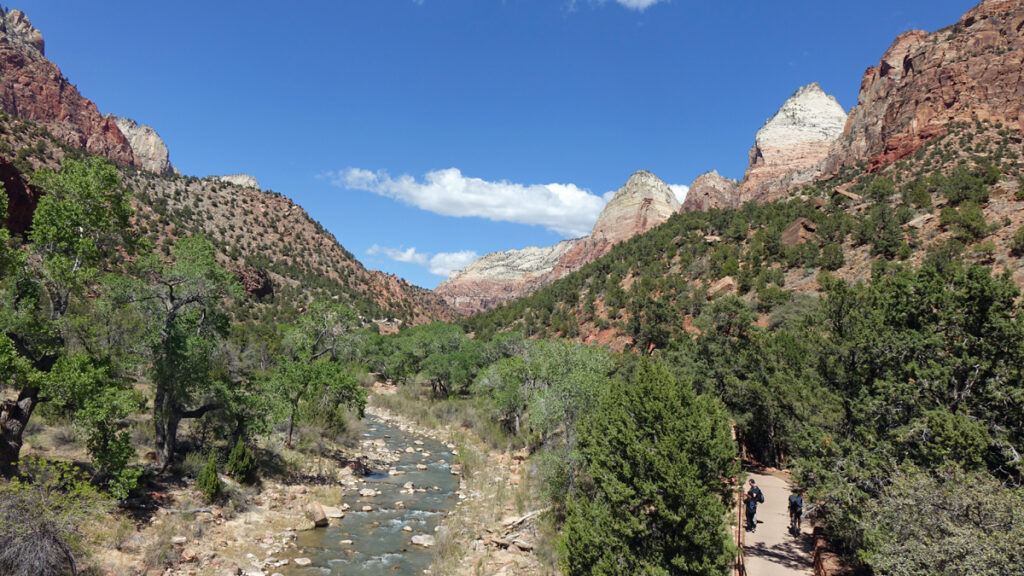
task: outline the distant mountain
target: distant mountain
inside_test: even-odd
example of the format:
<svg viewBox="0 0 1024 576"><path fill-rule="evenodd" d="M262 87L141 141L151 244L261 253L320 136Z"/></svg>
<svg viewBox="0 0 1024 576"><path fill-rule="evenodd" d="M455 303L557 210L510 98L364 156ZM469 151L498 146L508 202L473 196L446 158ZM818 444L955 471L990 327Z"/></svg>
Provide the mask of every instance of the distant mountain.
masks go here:
<svg viewBox="0 0 1024 576"><path fill-rule="evenodd" d="M419 323L454 318L452 310L436 295L389 274L368 270L300 207L278 193L261 191L254 178L242 175L201 179L176 175L165 144L151 128L128 119L100 115L95 105L81 94L44 55L43 37L20 10L0 11L0 178L10 199L6 227L21 234L28 227L39 193L29 183L30 174L40 168L58 169L64 157L88 154L103 155L121 166L123 184L135 195L138 229L153 240L159 249L166 250L177 236L201 234L215 244L223 260L255 296L292 299L298 306L315 295L341 300L389 330L395 322Z"/></svg>
<svg viewBox="0 0 1024 576"><path fill-rule="evenodd" d="M480 334L517 327L532 335L566 336L619 347L657 348L680 330L696 330L692 322L710 301L729 295L740 296L762 314L761 323L785 322L788 308L819 294L818 276L823 270L851 282L865 282L896 267L929 263L938 267L955 258L986 265L1024 287L1024 13L1024 2L987 0L965 14L957 24L934 33L912 32L901 35L864 77L858 103L840 128L841 108L815 85L801 88L757 134L749 168L740 183L711 172L699 176L691 186L681 213L662 225L619 244L607 254L525 297L464 320L467 328Z"/></svg>
<svg viewBox="0 0 1024 576"><path fill-rule="evenodd" d="M679 202L670 188L652 173L638 170L616 193L601 212L589 236L565 241L551 247L504 251L486 255L457 272L434 290L461 315L468 315L523 296L572 272L581 266L602 256L616 244L661 224L680 208Z"/></svg>

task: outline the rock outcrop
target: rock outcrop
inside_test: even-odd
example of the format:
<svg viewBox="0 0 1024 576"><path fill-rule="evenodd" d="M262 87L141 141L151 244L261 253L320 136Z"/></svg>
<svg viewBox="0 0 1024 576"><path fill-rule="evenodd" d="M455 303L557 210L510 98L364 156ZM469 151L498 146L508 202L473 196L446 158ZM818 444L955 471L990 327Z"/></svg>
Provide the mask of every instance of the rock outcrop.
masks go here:
<svg viewBox="0 0 1024 576"><path fill-rule="evenodd" d="M821 162L827 157L833 144L842 136L848 115L835 99L823 91L816 82L801 88L787 100L774 116L759 129L749 156L749 166L737 190L738 204L750 201L767 202L783 196L789 189L817 178L822 172Z"/></svg>
<svg viewBox="0 0 1024 576"><path fill-rule="evenodd" d="M876 169L913 154L929 140L945 133L949 124L982 120L1001 122L1017 130L1024 129L1024 1L985 0L964 15L956 25L931 34L921 31L906 32L898 37L876 65L867 69L863 77L857 105L851 112L842 137L836 144L825 163L824 169L831 171L867 160L870 168Z"/></svg>
<svg viewBox="0 0 1024 576"><path fill-rule="evenodd" d="M133 119L108 115L113 118L118 127L128 140L137 164L140 168L161 174L177 173L169 159L169 152L167 146L153 128L147 125L140 125Z"/></svg>
<svg viewBox="0 0 1024 576"><path fill-rule="evenodd" d="M33 27L25 15L19 9L0 12L0 109L16 117L34 121L44 126L55 136L66 144L84 149L91 153L101 155L121 164L136 165L131 145L112 118L103 117L92 102L82 96L75 87L63 76L58 67L44 56L45 47L41 33Z"/></svg>
<svg viewBox="0 0 1024 576"><path fill-rule="evenodd" d="M616 244L648 230L664 222L673 214L679 211L680 203L670 187L652 173L642 170L634 173L624 186L620 188L604 208L598 218L592 230L590 238Z"/></svg>
<svg viewBox="0 0 1024 576"><path fill-rule="evenodd" d="M704 211L712 209L737 207L739 202L738 191L739 182L722 176L715 170L699 175L690 185L689 190L681 208L681 212L694 211Z"/></svg>
<svg viewBox="0 0 1024 576"><path fill-rule="evenodd" d="M564 241L552 247L523 249L487 254L454 274L434 291L461 315L468 315L525 295L570 273L605 254L616 244L647 231L663 222L680 210L680 204L671 188L649 171L637 171L616 193L601 212L589 236L578 239Z"/></svg>
<svg viewBox="0 0 1024 576"><path fill-rule="evenodd" d="M529 294L549 275L565 253L580 240L567 240L550 247L531 247L488 254L474 261L462 270L453 272L447 281L441 283L435 290L459 315L468 315Z"/></svg>
<svg viewBox="0 0 1024 576"><path fill-rule="evenodd" d="M247 174L235 174L231 175L215 176L216 180L244 187L260 190L259 184L255 177Z"/></svg>

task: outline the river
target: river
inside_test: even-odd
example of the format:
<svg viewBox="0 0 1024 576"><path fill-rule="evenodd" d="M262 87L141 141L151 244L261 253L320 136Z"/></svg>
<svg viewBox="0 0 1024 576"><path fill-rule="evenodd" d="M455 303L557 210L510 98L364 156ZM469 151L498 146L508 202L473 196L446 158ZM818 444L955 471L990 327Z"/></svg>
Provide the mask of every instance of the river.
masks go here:
<svg viewBox="0 0 1024 576"><path fill-rule="evenodd" d="M440 442L401 429L378 418L368 416L370 425L364 434L366 443L375 443L379 452L385 450L398 460L388 464L390 468L374 469L359 489L373 488L381 494L361 497L358 493L345 493L345 503L350 507L338 524L299 533L296 542L298 549L294 556L309 558L313 565L299 568L293 561L277 570L286 576L339 575L420 575L432 563L433 550L412 544L412 537L418 535L436 536L435 529L457 502L458 476L451 474L452 450ZM363 511L363 506L369 506L373 510ZM406 487L411 481L412 493Z"/></svg>

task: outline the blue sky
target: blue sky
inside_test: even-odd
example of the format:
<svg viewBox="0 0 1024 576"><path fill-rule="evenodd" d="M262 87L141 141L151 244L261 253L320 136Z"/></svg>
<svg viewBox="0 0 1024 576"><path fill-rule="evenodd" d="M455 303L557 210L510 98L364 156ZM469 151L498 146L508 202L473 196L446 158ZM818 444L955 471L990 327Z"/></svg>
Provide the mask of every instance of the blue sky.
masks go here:
<svg viewBox="0 0 1024 576"><path fill-rule="evenodd" d="M684 185L711 168L737 180L742 176L755 132L798 87L816 81L848 110L855 104L864 68L876 63L898 33L911 29L934 30L953 23L976 2L944 0L890 0L777 2L665 0L349 0L293 2L171 2L48 0L4 5L24 10L45 38L47 55L101 112L127 116L154 127L170 147L172 164L189 175L247 173L299 203L368 267L391 272L430 289L474 254L553 243L588 231L607 194L619 188L636 169L649 169L671 185Z"/></svg>

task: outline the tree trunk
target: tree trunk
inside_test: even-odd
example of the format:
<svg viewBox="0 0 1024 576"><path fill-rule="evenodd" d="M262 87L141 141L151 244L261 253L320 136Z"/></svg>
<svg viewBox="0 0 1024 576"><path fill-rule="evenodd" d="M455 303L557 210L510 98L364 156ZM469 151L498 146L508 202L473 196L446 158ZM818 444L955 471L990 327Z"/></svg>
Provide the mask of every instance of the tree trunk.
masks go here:
<svg viewBox="0 0 1024 576"><path fill-rule="evenodd" d="M23 441L23 432L35 407L38 403L39 388L33 387L27 387L21 391L16 401L8 400L0 403L0 473L7 473L11 471L14 465L18 460Z"/></svg>
<svg viewBox="0 0 1024 576"><path fill-rule="evenodd" d="M171 411L166 414L165 431L164 437L161 442L158 439L158 460L162 471L166 470L173 462L176 450L176 439L178 427L181 419L176 412Z"/></svg>

